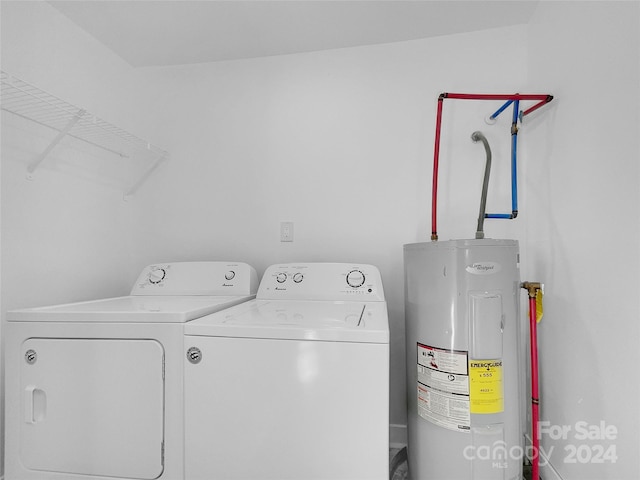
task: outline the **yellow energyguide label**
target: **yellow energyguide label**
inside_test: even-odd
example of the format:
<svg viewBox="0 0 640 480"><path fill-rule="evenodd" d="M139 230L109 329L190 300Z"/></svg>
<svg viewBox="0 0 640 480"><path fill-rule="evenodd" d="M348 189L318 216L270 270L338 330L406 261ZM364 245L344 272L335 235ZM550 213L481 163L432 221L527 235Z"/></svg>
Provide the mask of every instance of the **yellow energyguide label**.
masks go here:
<svg viewBox="0 0 640 480"><path fill-rule="evenodd" d="M500 413L504 411L503 381L502 368L502 359L494 360L469 360L469 377L470 399L470 413L475 414L489 414Z"/></svg>

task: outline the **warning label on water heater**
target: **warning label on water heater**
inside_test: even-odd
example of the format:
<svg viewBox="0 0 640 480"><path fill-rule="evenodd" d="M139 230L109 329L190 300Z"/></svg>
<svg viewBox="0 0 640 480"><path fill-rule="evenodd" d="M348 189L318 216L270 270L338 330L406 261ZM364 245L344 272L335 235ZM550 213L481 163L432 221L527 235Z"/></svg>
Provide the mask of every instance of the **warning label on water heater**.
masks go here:
<svg viewBox="0 0 640 480"><path fill-rule="evenodd" d="M447 350L417 343L417 406L418 414L423 418L439 426L453 430L470 432L470 407L468 361L468 351Z"/></svg>

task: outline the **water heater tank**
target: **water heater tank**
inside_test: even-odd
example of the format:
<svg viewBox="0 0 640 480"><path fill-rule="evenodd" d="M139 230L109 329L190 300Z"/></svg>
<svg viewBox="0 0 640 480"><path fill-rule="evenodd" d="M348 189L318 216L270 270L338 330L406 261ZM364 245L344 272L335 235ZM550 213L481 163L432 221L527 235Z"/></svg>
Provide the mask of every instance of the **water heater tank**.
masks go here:
<svg viewBox="0 0 640 480"><path fill-rule="evenodd" d="M522 403L520 392L522 385L519 376L519 255L517 241L483 239L443 241L404 245L408 413L408 453L409 475L412 480L518 480L522 478L522 463L523 443L521 417Z"/></svg>

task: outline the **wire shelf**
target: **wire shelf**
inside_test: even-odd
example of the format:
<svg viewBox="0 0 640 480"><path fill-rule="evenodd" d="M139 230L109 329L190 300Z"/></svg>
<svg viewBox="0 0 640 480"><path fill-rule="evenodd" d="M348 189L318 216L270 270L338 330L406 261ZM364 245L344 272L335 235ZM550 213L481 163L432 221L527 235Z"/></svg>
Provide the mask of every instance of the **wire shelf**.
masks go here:
<svg viewBox="0 0 640 480"><path fill-rule="evenodd" d="M3 71L0 71L0 108L15 115L27 119L56 131L58 135L51 145L29 165L28 171L31 175L60 140L66 136L85 142L124 158L149 157L157 159L150 170L154 169L160 161L168 156L167 152L132 134L91 114L86 111L42 90ZM130 194L143 182L139 181L126 194ZM144 174L142 181L147 178L149 174Z"/></svg>

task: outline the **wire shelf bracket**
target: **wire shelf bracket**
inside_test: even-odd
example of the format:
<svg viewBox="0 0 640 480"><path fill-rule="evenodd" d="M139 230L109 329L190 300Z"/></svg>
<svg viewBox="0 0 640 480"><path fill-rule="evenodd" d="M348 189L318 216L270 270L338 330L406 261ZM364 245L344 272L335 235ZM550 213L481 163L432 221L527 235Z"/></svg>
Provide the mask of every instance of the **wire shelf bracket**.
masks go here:
<svg viewBox="0 0 640 480"><path fill-rule="evenodd" d="M139 188L151 175L160 165L167 158L167 154L165 154L159 157L158 157L151 167L148 168L142 175L135 184L130 187L124 194L124 199L126 200L135 194Z"/></svg>
<svg viewBox="0 0 640 480"><path fill-rule="evenodd" d="M0 83L1 87L0 102L1 109L57 132L56 136L43 151L34 158L27 166L27 179L33 180L37 170L50 154L53 149L66 137L78 140L124 158L152 160L152 164L124 193L125 199L134 194L156 169L169 156L167 152L89 113L85 110L75 106L3 71L0 71Z"/></svg>

